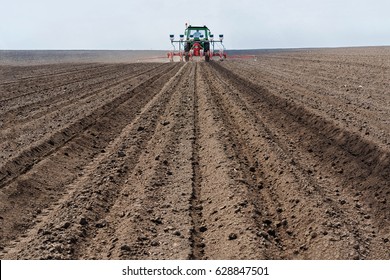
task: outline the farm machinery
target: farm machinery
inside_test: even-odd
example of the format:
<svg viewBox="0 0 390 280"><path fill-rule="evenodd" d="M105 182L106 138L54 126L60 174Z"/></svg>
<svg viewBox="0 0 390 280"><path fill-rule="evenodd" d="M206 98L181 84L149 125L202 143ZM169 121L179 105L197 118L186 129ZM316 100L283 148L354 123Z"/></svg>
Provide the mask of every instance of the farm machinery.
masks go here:
<svg viewBox="0 0 390 280"><path fill-rule="evenodd" d="M187 62L191 60L195 57L198 57L208 62L214 57L219 57L220 60L224 60L226 57L225 48L222 42L223 40L223 36L221 33L218 40L215 39L214 36L206 26L192 26L186 24L186 28L183 34L179 35L179 40L175 40L174 34L170 36L171 43L173 47L173 50L167 54L168 58L173 62L175 56L180 57L180 61L183 61L183 59ZM217 51L216 47L219 48Z"/></svg>

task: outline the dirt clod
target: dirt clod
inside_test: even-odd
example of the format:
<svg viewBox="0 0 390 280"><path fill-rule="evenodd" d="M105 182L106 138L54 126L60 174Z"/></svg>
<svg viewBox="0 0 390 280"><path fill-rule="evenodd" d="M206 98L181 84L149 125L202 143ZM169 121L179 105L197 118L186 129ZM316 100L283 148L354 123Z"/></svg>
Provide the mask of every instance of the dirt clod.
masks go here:
<svg viewBox="0 0 390 280"><path fill-rule="evenodd" d="M126 251L131 251L131 247L127 245L122 245L120 248L121 250Z"/></svg>
<svg viewBox="0 0 390 280"><path fill-rule="evenodd" d="M83 218L80 218L79 222L81 226L82 225L85 226L86 224L87 226L88 222L86 218L85 217L81 217Z"/></svg>
<svg viewBox="0 0 390 280"><path fill-rule="evenodd" d="M233 233L230 233L228 236L228 240L233 240L237 239L238 235L237 237L237 234Z"/></svg>
<svg viewBox="0 0 390 280"><path fill-rule="evenodd" d="M125 157L126 155L127 154L123 151L118 151L118 156L121 157Z"/></svg>
<svg viewBox="0 0 390 280"><path fill-rule="evenodd" d="M97 222L95 226L98 228L103 228L107 226L107 222L105 220L101 220L103 221L99 221L98 224Z"/></svg>
<svg viewBox="0 0 390 280"><path fill-rule="evenodd" d="M200 232L206 232L208 228L205 226L201 226L199 229Z"/></svg>
<svg viewBox="0 0 390 280"><path fill-rule="evenodd" d="M71 223L69 222L65 222L62 226L63 229L66 229L70 227Z"/></svg>

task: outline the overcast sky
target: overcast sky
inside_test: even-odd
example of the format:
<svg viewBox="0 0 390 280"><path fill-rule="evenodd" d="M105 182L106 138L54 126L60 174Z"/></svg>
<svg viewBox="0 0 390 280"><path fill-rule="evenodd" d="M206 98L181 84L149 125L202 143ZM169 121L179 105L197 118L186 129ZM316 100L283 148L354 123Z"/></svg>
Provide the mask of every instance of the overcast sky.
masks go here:
<svg viewBox="0 0 390 280"><path fill-rule="evenodd" d="M0 49L117 49L121 50L136 49L170 49L169 34L179 35L184 32L185 22L195 25L207 25L214 34L224 34L226 49L276 48L323 47L381 45L390 45L390 0L382 0L236 0L186 1L172 0L166 1L148 0L0 0Z"/></svg>

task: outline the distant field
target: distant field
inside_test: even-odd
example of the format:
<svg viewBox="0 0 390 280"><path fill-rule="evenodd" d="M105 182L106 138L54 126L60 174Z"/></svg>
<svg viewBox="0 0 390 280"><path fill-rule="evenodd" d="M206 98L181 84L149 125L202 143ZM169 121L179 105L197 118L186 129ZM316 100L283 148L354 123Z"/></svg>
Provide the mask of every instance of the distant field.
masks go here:
<svg viewBox="0 0 390 280"><path fill-rule="evenodd" d="M0 50L0 65L37 65L61 63L122 63L145 62L168 62L167 54L168 50ZM228 59L236 59L241 57L254 56L261 56L275 54L285 54L291 56L293 53L299 56L307 54L314 55L318 52L318 56L323 54L332 55L362 56L376 57L380 59L384 59L389 55L390 47L358 47L354 48L337 48L315 49L256 49L234 50L227 50Z"/></svg>
<svg viewBox="0 0 390 280"><path fill-rule="evenodd" d="M153 51L133 50L125 51L101 50L97 51L93 50L0 50L0 65L37 65L42 64L65 63L129 63L146 60L150 61L157 60L162 57L166 58L166 51Z"/></svg>

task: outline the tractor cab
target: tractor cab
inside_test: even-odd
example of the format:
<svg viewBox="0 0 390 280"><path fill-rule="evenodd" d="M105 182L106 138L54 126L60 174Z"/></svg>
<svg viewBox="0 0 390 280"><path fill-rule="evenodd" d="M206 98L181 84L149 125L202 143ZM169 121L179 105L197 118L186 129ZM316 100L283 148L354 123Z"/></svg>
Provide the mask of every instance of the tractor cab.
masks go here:
<svg viewBox="0 0 390 280"><path fill-rule="evenodd" d="M184 34L187 40L202 41L207 41L209 38L210 30L205 26L191 26L191 25L187 27Z"/></svg>
<svg viewBox="0 0 390 280"><path fill-rule="evenodd" d="M188 39L194 39L192 40L198 41L203 40L208 37L206 32L205 30L193 29L188 31L189 33L190 38Z"/></svg>

